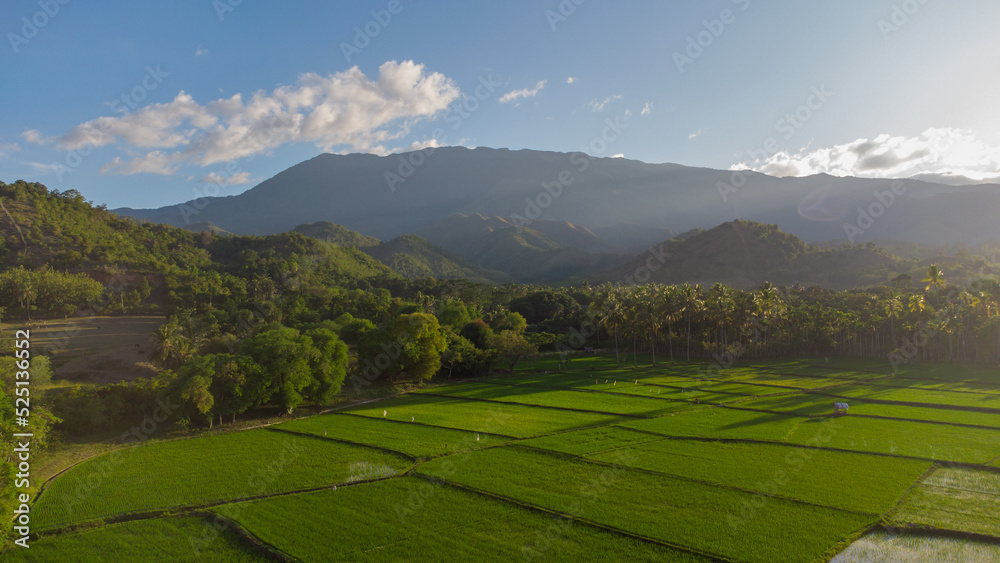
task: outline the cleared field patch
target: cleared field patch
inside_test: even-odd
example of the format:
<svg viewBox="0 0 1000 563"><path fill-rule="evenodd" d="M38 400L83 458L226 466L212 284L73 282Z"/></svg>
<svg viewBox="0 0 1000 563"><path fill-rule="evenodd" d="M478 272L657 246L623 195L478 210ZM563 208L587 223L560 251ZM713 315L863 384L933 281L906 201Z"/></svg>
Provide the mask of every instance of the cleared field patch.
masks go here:
<svg viewBox="0 0 1000 563"><path fill-rule="evenodd" d="M818 435L824 438L818 445L833 448L926 458L941 461L951 461L973 463L986 463L1000 455L1000 433L995 430L963 427L932 423L852 417L841 417L807 421L798 426L787 439L788 443L802 444L815 443ZM821 425L826 425L828 432L820 433Z"/></svg>
<svg viewBox="0 0 1000 563"><path fill-rule="evenodd" d="M75 383L114 383L139 377L153 377L157 372L146 364L153 350L149 338L166 319L158 316L135 316L113 317L94 316L90 317L35 321L37 328L31 328L32 346L39 354L51 356L54 380L70 380Z"/></svg>
<svg viewBox="0 0 1000 563"><path fill-rule="evenodd" d="M665 439L659 441L624 445L629 451L633 467L786 497L822 505L871 513L882 513L888 511L912 483L931 466L931 462L902 459L889 459L863 454L853 454L775 444L720 442L679 439ZM589 459L613 463L617 451L604 451L583 455Z"/></svg>
<svg viewBox="0 0 1000 563"><path fill-rule="evenodd" d="M626 415L653 416L685 409L687 405L643 395L636 397L624 397L616 393L563 390L552 390L538 387L502 385L486 383L468 383L445 387L439 387L426 391L433 394L461 398L509 402L532 405L563 408Z"/></svg>
<svg viewBox="0 0 1000 563"><path fill-rule="evenodd" d="M809 419L792 415L776 414L715 407L705 407L700 409L659 417L654 419L622 422L620 426L672 436L688 436L712 438L733 438L780 441L797 425Z"/></svg>
<svg viewBox="0 0 1000 563"><path fill-rule="evenodd" d="M923 524L945 529L984 534L1000 537L1000 474L994 472L955 468L939 468L909 494L892 518L895 523Z"/></svg>
<svg viewBox="0 0 1000 563"><path fill-rule="evenodd" d="M223 530L217 539L195 553L189 542L190 537L203 535L206 521L201 518L188 516L133 521L96 528L74 533L42 538L32 542L29 549L17 549L3 554L3 561L22 562L74 562L87 561L117 563L124 561L204 561L221 563L235 561L251 563L274 561L273 559L255 550L232 530Z"/></svg>
<svg viewBox="0 0 1000 563"><path fill-rule="evenodd" d="M1000 560L1000 545L996 545L949 538L899 535L878 532L867 535L853 543L832 559L829 563L867 563L875 561L910 562L983 562Z"/></svg>
<svg viewBox="0 0 1000 563"><path fill-rule="evenodd" d="M531 504L679 545L740 560L763 561L815 559L843 537L872 523L878 517L810 505L628 469L628 451L623 451L616 467L511 446L482 450L469 454L460 467L446 465L447 458L432 461L420 467L419 472Z"/></svg>
<svg viewBox="0 0 1000 563"><path fill-rule="evenodd" d="M702 557L680 550L638 540L565 519L560 519L510 503L413 477L405 477L364 485L286 496L215 508L216 512L233 517L259 538L304 561L400 561L407 560L508 561L536 558L547 560L706 561Z"/></svg>
<svg viewBox="0 0 1000 563"><path fill-rule="evenodd" d="M427 426L404 421L388 420L342 414L324 414L280 424L276 428L385 448L405 453L414 457L433 457L470 449L474 449L496 444L506 439L484 433L474 432Z"/></svg>
<svg viewBox="0 0 1000 563"><path fill-rule="evenodd" d="M350 408L343 411L358 415L400 421L413 421L430 425L521 438L525 438L565 430L613 423L622 420L620 416L562 410L515 404L503 404L444 397L413 394Z"/></svg>
<svg viewBox="0 0 1000 563"><path fill-rule="evenodd" d="M368 448L262 429L190 439L170 441L123 449L93 458L74 467L53 481L37 500L33 509L37 529L41 529L126 513L195 505L335 484L377 473L396 472L409 466L411 461L403 457Z"/></svg>
<svg viewBox="0 0 1000 563"><path fill-rule="evenodd" d="M646 443L660 441L666 438L617 426L608 426L531 439L518 443L528 446L576 455L583 455L636 446Z"/></svg>

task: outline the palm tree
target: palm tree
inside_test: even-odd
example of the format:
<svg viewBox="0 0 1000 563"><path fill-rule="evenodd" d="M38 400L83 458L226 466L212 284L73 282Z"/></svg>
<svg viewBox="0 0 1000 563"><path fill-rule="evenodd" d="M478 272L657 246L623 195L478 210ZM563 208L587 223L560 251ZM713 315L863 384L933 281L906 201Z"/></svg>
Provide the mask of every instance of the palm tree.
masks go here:
<svg viewBox="0 0 1000 563"><path fill-rule="evenodd" d="M692 317L703 310L704 303L700 297L701 291L700 283L693 286L685 283L680 289L680 295L683 306L682 309L684 311L687 321L687 342L686 361L690 362L691 334Z"/></svg>
<svg viewBox="0 0 1000 563"><path fill-rule="evenodd" d="M937 265L931 265L928 269L927 277L920 281L927 284L924 290L929 291L932 287L939 290L944 288L946 286L946 282L944 278L944 272L939 269Z"/></svg>
<svg viewBox="0 0 1000 563"><path fill-rule="evenodd" d="M883 304L884 310L890 321L890 325L892 342L894 348L896 340L895 327L895 320L904 307L899 297L894 293L890 293L889 296Z"/></svg>
<svg viewBox="0 0 1000 563"><path fill-rule="evenodd" d="M155 331L150 339L154 346L152 357L157 358L164 367L171 368L180 364L190 352L190 341L182 334L182 330L177 321L173 319L163 324Z"/></svg>
<svg viewBox="0 0 1000 563"><path fill-rule="evenodd" d="M670 359L671 363L674 362L672 338L673 334L672 327L672 322L678 319L678 309L677 305L678 299L678 293L674 286L663 286L660 294L654 306L658 315L667 324Z"/></svg>
<svg viewBox="0 0 1000 563"><path fill-rule="evenodd" d="M25 310L27 320L31 321L30 312L31 303L37 298L37 290L31 279L26 277L18 291L18 297L22 306Z"/></svg>

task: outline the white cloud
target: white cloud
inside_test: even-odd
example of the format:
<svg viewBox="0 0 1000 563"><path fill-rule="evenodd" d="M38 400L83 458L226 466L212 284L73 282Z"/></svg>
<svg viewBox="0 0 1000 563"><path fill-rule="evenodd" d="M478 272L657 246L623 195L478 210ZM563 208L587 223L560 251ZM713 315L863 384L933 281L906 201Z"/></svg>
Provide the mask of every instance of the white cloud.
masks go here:
<svg viewBox="0 0 1000 563"><path fill-rule="evenodd" d="M392 151L390 152L406 152L417 151L429 148L437 148L443 146L438 139L433 138L423 141L414 141L408 146L404 148Z"/></svg>
<svg viewBox="0 0 1000 563"><path fill-rule="evenodd" d="M839 176L886 178L926 177L930 182L939 179L950 179L952 183L972 183L990 180L1000 175L1000 148L984 144L973 131L950 128L932 128L915 137L880 135L872 139L863 138L844 144L810 150L803 149L794 154L782 151L766 159L734 164L730 169L750 169L776 176L804 176L823 173Z"/></svg>
<svg viewBox="0 0 1000 563"><path fill-rule="evenodd" d="M688 139L692 139L697 137L701 135L704 131L702 129L698 129L697 131L690 134L689 133Z"/></svg>
<svg viewBox="0 0 1000 563"><path fill-rule="evenodd" d="M196 49L195 56L202 56L208 53L208 49L203 49L199 44L199 47Z"/></svg>
<svg viewBox="0 0 1000 563"><path fill-rule="evenodd" d="M569 76L566 81L566 84L570 85L574 83L576 80L576 78L571 76Z"/></svg>
<svg viewBox="0 0 1000 563"><path fill-rule="evenodd" d="M461 94L458 85L441 73L427 73L423 65L410 61L388 61L381 66L377 78L369 79L356 67L326 77L311 73L301 75L295 84L277 87L272 92L258 91L244 99L241 93L200 104L182 90L171 102L148 105L121 117L100 117L74 127L57 139L62 148L73 149L88 146L120 145L128 158L117 157L101 169L105 173L130 174L141 173L174 174L180 164L189 163L205 166L267 152L288 143L310 142L325 151L332 152L336 149L366 152L387 152L383 144L407 134L413 123L441 112Z"/></svg>
<svg viewBox="0 0 1000 563"><path fill-rule="evenodd" d="M540 80L532 90L527 88L518 90L514 90L503 95L498 101L501 103L506 103L520 99L534 97L544 88L547 83L547 80Z"/></svg>
<svg viewBox="0 0 1000 563"><path fill-rule="evenodd" d="M622 153L616 153L611 156L611 158L625 158L625 155Z"/></svg>
<svg viewBox="0 0 1000 563"><path fill-rule="evenodd" d="M600 112L611 102L622 98L622 95L613 95L606 97L603 101L598 101L597 98L592 99L588 104L594 112Z"/></svg>
<svg viewBox="0 0 1000 563"><path fill-rule="evenodd" d="M641 111L641 115L645 116L651 113L653 103L651 102L646 102L642 110Z"/></svg>
<svg viewBox="0 0 1000 563"><path fill-rule="evenodd" d="M110 162L100 168L102 174L115 174L128 175L142 173L165 175L172 175L176 173L179 163L171 161L171 153L166 153L162 151L153 151L141 156L135 156L129 160L124 160L120 157L116 157Z"/></svg>
<svg viewBox="0 0 1000 563"><path fill-rule="evenodd" d="M0 143L0 157L5 157L14 152L21 152L21 147L16 143Z"/></svg>
<svg viewBox="0 0 1000 563"><path fill-rule="evenodd" d="M200 182L217 184L221 186L230 185L235 185L244 184L250 182L250 175L248 171L244 171L228 176L222 173L212 172L206 176L198 180Z"/></svg>
<svg viewBox="0 0 1000 563"><path fill-rule="evenodd" d="M64 168L64 166L58 163L50 163L48 164L28 161L24 162L38 173L42 174L55 173Z"/></svg>
<svg viewBox="0 0 1000 563"><path fill-rule="evenodd" d="M39 131L34 129L30 129L23 132L19 135L27 142L37 144L44 144L46 141L43 136Z"/></svg>

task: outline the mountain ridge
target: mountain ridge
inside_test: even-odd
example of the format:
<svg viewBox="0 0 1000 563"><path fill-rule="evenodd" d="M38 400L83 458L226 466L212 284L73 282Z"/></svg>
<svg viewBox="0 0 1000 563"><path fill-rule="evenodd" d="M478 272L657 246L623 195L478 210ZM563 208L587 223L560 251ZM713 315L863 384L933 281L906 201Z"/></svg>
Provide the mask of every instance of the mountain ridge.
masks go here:
<svg viewBox="0 0 1000 563"><path fill-rule="evenodd" d="M500 217L529 227L536 221L553 221L581 226L595 234L614 233L603 242L633 251L650 242L650 233L679 233L742 218L776 225L808 242L848 239L852 241L901 240L924 243L979 242L1000 237L1000 222L993 221L994 210L1000 209L1000 185L948 186L915 179L898 180L836 177L824 174L798 178L778 178L751 171L723 171L669 163L653 164L619 158L597 158L579 153L481 148L445 147L383 156L367 154L322 154L289 168L239 195L199 200L152 210L116 209L118 214L180 226L187 222L211 223L239 235L284 232L306 222L329 221L383 240L414 232L452 215L478 213L486 217ZM877 215L869 226L864 214ZM935 220L931 225L925 218L933 213Z"/></svg>

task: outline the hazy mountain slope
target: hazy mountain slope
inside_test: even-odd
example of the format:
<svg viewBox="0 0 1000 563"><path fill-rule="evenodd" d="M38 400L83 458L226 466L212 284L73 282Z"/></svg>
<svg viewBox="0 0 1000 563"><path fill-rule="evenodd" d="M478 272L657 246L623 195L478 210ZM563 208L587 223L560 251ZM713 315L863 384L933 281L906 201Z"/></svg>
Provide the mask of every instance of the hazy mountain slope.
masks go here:
<svg viewBox="0 0 1000 563"><path fill-rule="evenodd" d="M367 253L404 277L412 278L429 277L441 279L468 279L472 281L505 283L513 280L510 275L497 271L488 271L473 267L446 251L432 245L427 241L415 235L404 235L375 246L362 249Z"/></svg>
<svg viewBox="0 0 1000 563"><path fill-rule="evenodd" d="M460 213L528 220L566 221L598 233L613 232L612 243L632 249L649 241L641 229L668 229L675 234L698 227L707 228L739 218L775 224L807 241L845 239L844 223L857 224L860 209L873 208L878 214L870 228L863 222L855 241L890 239L923 242L977 242L1000 237L1000 223L993 218L1000 205L1000 185L948 186L912 180L903 181L888 210L879 214L876 192L884 194L892 188L889 180L842 178L820 175L803 178L776 178L752 172L739 173L669 164L650 164L619 158L593 158L576 153L478 148L444 147L432 151L384 156L323 154L286 170L241 195L203 200L196 215L194 203L151 210L121 209L120 213L175 225L207 221L236 233L270 233L286 231L301 223L327 220L382 239L415 232L433 222Z"/></svg>
<svg viewBox="0 0 1000 563"><path fill-rule="evenodd" d="M561 242L534 228L539 225L544 229L567 242L572 242L588 248L598 249L615 247L598 238L588 230L571 224L540 221L532 222L530 227L520 227L501 217L487 217L480 214L459 214L435 222L418 231L420 235L437 245L450 251L481 268L505 272L520 282L555 282L588 275L619 263L627 257L616 253L600 253L588 252Z"/></svg>

